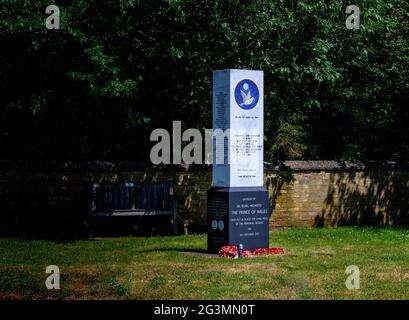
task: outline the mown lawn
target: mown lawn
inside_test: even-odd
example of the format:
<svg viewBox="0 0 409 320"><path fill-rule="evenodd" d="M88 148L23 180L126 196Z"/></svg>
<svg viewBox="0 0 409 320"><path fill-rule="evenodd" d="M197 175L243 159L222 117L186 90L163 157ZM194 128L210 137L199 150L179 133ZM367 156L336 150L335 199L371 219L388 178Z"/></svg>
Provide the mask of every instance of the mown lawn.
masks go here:
<svg viewBox="0 0 409 320"><path fill-rule="evenodd" d="M37 241L27 241L15 239L0 239L0 299L233 299L409 299L409 229L343 227L334 229L275 230L270 233L270 246L284 247L287 253L281 256L268 256L233 260L192 255L188 251L202 251L206 249L206 235L142 238L127 237L112 239L67 242ZM58 265L61 273L61 290L46 290L44 282L48 275L45 271L47 265ZM345 270L348 265L357 265L361 273L359 290L348 290L345 285L346 276Z"/></svg>

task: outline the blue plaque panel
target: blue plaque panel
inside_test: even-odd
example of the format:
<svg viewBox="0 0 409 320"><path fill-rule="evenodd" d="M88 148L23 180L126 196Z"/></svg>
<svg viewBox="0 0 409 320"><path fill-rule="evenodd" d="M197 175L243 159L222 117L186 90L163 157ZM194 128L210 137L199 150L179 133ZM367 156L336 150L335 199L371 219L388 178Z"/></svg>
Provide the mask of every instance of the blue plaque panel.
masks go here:
<svg viewBox="0 0 409 320"><path fill-rule="evenodd" d="M235 187L231 188L213 187L208 190L208 252L217 253L223 245L237 245L242 244L245 249L253 250L257 248L265 248L269 246L269 214L268 191L263 187Z"/></svg>

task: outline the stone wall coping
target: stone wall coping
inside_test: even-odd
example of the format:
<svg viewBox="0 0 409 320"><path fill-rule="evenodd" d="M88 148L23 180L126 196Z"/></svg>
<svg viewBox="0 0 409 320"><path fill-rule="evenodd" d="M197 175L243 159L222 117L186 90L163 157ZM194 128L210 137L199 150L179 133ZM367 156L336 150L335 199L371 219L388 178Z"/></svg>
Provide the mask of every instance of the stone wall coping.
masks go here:
<svg viewBox="0 0 409 320"><path fill-rule="evenodd" d="M295 161L286 161L276 164L267 164L267 169L279 170L302 171L359 171L382 170L409 170L409 163L400 163L393 161L373 161L357 162L345 161L323 160L297 160Z"/></svg>
<svg viewBox="0 0 409 320"><path fill-rule="evenodd" d="M172 165L156 165L139 162L123 161L98 161L60 160L0 160L0 171L27 171L76 172L121 172L144 171L195 172L211 172L211 165ZM381 161L372 161L358 162L327 160L293 160L289 161L278 161L274 163L264 162L266 172L293 171L360 171L383 170L396 170L409 171L409 162Z"/></svg>

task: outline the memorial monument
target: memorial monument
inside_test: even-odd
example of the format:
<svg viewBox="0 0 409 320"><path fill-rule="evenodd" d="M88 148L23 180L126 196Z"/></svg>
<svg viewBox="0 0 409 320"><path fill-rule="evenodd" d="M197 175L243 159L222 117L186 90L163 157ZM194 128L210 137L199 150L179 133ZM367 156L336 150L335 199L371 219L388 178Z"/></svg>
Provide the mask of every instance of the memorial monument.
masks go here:
<svg viewBox="0 0 409 320"><path fill-rule="evenodd" d="M242 245L246 249L253 250L257 248L265 248L269 246L269 214L268 192L263 185L263 137L263 71L228 69L213 72L213 129L212 146L213 150L212 169L212 186L208 191L207 197L208 225L208 252L217 253L223 245Z"/></svg>

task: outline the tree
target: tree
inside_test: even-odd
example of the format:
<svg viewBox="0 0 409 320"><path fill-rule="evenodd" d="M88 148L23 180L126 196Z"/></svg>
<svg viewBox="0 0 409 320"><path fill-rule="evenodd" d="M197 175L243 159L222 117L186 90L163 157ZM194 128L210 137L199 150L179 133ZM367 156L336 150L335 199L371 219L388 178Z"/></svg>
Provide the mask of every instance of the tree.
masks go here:
<svg viewBox="0 0 409 320"><path fill-rule="evenodd" d="M1 158L139 159L149 162L149 133L156 128L171 128L172 120L181 120L185 128L192 127L202 129L211 127L211 83L213 70L231 68L262 69L265 75L265 146L269 160L298 158L369 159L390 159L407 160L409 156L408 120L409 10L407 1L360 0L353 3L361 8L361 28L352 31L345 27L347 1L332 0L308 2L291 0L251 1L184 0L140 1L60 1L61 25L59 30L47 30L45 26L47 1L9 0L0 10L0 21L2 48L0 52L0 98Z"/></svg>

